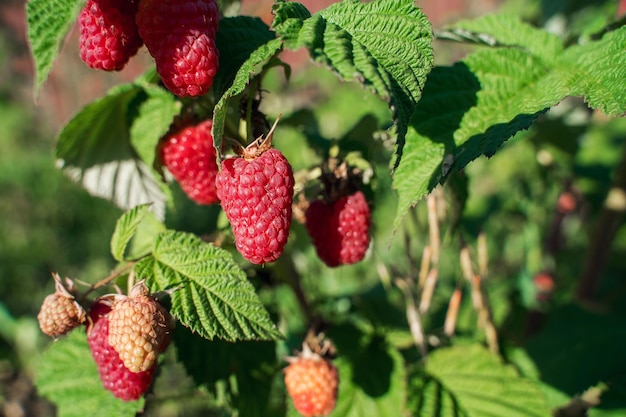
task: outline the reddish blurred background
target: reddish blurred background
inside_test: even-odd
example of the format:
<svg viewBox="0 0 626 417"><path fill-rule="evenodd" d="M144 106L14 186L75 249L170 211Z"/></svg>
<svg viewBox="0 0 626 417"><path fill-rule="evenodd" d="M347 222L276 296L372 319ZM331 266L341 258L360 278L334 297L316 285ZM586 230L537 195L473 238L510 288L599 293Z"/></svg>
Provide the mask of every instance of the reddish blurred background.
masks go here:
<svg viewBox="0 0 626 417"><path fill-rule="evenodd" d="M132 80L151 64L151 57L143 47L121 72L109 73L88 69L80 60L78 54L78 30L73 28L66 39L52 71L36 100L34 102L32 85L34 77L34 69L28 46L26 31L25 2L21 0L3 0L0 4L0 28L9 41L9 45L4 45L8 51L9 66L3 70L3 76L11 79L12 89L12 99L21 101L35 107L40 122L48 124L51 132L56 131L70 116L87 103L100 96L113 85ZM443 0L433 1L421 0L416 2L424 11L435 27L462 17L480 15L493 10L502 0ZM243 0L240 14L258 16L268 24L272 22L271 7L274 0ZM285 52L282 58L293 65L294 71L308 63L308 56L304 50L297 52ZM312 13L338 1L328 0L303 0L301 1Z"/></svg>

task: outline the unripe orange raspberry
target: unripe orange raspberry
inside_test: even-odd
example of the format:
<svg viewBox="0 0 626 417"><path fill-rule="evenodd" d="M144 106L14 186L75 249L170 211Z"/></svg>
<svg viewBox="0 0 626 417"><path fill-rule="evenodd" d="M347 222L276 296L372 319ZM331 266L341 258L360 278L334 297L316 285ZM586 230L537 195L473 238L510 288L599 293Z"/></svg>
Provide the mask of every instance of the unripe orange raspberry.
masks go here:
<svg viewBox="0 0 626 417"><path fill-rule="evenodd" d="M153 297L149 295L148 290L144 283L140 281L131 291L128 297L121 298L114 303L111 311L108 315L109 323L109 334L108 339L109 343L119 355L125 366L132 372L142 372L151 368L156 361L158 354L162 352L173 327L173 321L168 311Z"/></svg>
<svg viewBox="0 0 626 417"><path fill-rule="evenodd" d="M292 398L294 406L299 413L306 417L325 416L331 413L335 406L337 397L337 391L339 380L337 368L328 360L315 353L305 350L301 356L288 358L289 364L285 369L285 384L288 394Z"/></svg>
<svg viewBox="0 0 626 417"><path fill-rule="evenodd" d="M74 297L62 282L60 277L56 272L53 277L55 281L56 292L45 297L37 317L42 332L50 336L55 338L67 333L84 322L86 317L84 309L76 302ZM72 284L68 278L68 285Z"/></svg>

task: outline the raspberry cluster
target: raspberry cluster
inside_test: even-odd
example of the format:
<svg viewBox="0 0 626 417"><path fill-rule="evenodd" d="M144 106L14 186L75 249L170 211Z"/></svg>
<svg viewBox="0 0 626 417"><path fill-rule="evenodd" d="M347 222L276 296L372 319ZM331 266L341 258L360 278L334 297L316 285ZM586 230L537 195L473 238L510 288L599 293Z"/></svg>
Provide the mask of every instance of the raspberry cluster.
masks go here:
<svg viewBox="0 0 626 417"><path fill-rule="evenodd" d="M89 0L79 15L80 37L80 57L89 67L110 71L121 70L132 56L136 54L141 45L145 44L156 63L157 71L166 87L178 96L197 96L205 94L211 86L219 65L215 39L219 23L219 10L215 0Z"/></svg>
<svg viewBox="0 0 626 417"><path fill-rule="evenodd" d="M38 318L40 326L43 332L55 338L68 332L82 323L86 323L87 340L103 386L116 397L126 401L138 400L151 385L157 365L157 357L167 346L173 325L173 321L168 311L149 293L143 281L136 285L127 296L116 294L101 297L92 302L87 315L72 295L73 283L68 279L65 285L57 274L53 274L58 290L44 299Z"/></svg>

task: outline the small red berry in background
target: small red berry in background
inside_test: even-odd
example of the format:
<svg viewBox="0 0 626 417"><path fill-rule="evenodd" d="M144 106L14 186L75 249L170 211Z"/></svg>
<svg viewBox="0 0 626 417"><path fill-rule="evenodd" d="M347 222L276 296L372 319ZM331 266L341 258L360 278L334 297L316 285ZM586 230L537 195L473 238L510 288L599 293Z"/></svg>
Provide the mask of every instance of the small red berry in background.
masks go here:
<svg viewBox="0 0 626 417"><path fill-rule="evenodd" d="M557 202L557 208L558 212L565 215L573 212L577 207L577 200L576 196L573 192L569 191L563 191L559 196Z"/></svg>
<svg viewBox="0 0 626 417"><path fill-rule="evenodd" d="M189 198L198 204L205 205L213 204L219 202L215 181L218 171L216 160L216 153L211 133L212 125L212 120L206 120L198 124L185 127L168 135L163 142L160 151L162 164L167 168Z"/></svg>
<svg viewBox="0 0 626 417"><path fill-rule="evenodd" d="M135 15L137 11L138 0L89 0L80 13L78 18L80 31L80 57L89 67L107 71L118 71L122 69L131 57L135 55L143 43L139 35L135 21Z"/></svg>
<svg viewBox="0 0 626 417"><path fill-rule="evenodd" d="M550 273L546 272L538 272L533 278L534 285L537 292L536 296L538 301L548 301L551 299L555 289L555 282L553 277Z"/></svg>

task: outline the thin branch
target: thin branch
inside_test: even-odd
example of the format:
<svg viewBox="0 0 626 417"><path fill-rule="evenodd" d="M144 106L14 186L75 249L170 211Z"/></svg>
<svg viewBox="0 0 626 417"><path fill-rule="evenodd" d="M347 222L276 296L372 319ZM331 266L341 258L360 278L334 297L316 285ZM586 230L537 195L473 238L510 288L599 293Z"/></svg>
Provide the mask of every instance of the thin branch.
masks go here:
<svg viewBox="0 0 626 417"><path fill-rule="evenodd" d="M479 270L479 274L484 278L488 275L488 266L489 260L487 240L484 231L481 231L478 236L477 241L478 265Z"/></svg>
<svg viewBox="0 0 626 417"><path fill-rule="evenodd" d="M423 314L427 312L430 306L436 285L438 277L438 269L431 269L427 276L421 295L420 300L419 311Z"/></svg>
<svg viewBox="0 0 626 417"><path fill-rule="evenodd" d="M497 331L494 323L492 313L488 301L487 296L483 288L481 276L474 273L470 253L468 247L462 240L460 254L460 261L463 274L470 284L473 304L478 314L478 327L484 328L488 346L491 351L495 353L499 353L499 345Z"/></svg>
<svg viewBox="0 0 626 417"><path fill-rule="evenodd" d="M108 284L112 281L121 276L129 270L136 264L133 260L127 264L123 266L123 267L112 273L110 275L94 284L83 293L80 299L82 301L86 299L87 295L96 290Z"/></svg>
<svg viewBox="0 0 626 417"><path fill-rule="evenodd" d="M460 288L456 288L453 293L450 299L446 316L444 324L444 332L449 338L453 335L455 330L459 312L460 304L462 297L462 292Z"/></svg>
<svg viewBox="0 0 626 417"><path fill-rule="evenodd" d="M283 265L288 269L285 274L288 278L287 283L293 290L299 305L308 323L313 323L316 319L313 309L306 296L301 284L301 280L300 275L296 269L291 258L287 258L289 261L284 262Z"/></svg>
<svg viewBox="0 0 626 417"><path fill-rule="evenodd" d="M428 349L426 343L425 336L421 320L420 314L415 303L412 291L405 279L397 279L395 282L398 287L402 290L405 299L407 320L414 343L419 350L422 357L426 358L428 354Z"/></svg>
<svg viewBox="0 0 626 417"><path fill-rule="evenodd" d="M622 224L626 213L626 145L623 149L620 162L615 172L613 183L605 201L593 234L583 269L579 281L577 292L577 297L584 301L593 301L596 289L604 271L615 235Z"/></svg>
<svg viewBox="0 0 626 417"><path fill-rule="evenodd" d="M423 288L430 268L430 262L432 258L432 252L430 246L426 245L423 250L420 268L418 284L419 288Z"/></svg>
<svg viewBox="0 0 626 417"><path fill-rule="evenodd" d="M429 237L432 254L431 255L431 260L434 265L438 265L439 260L440 246L440 233L438 217L437 198L435 192L431 192L427 198L428 215L429 233Z"/></svg>

